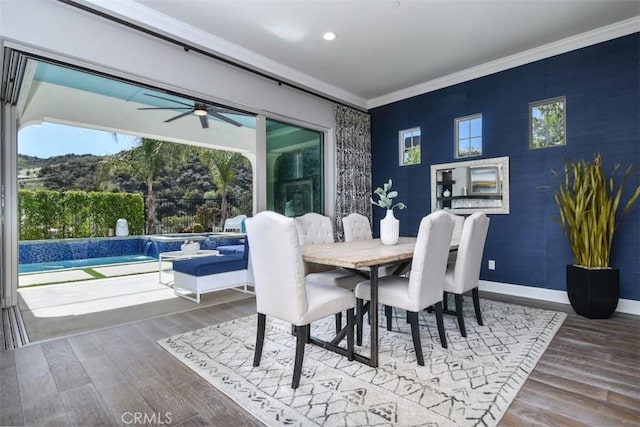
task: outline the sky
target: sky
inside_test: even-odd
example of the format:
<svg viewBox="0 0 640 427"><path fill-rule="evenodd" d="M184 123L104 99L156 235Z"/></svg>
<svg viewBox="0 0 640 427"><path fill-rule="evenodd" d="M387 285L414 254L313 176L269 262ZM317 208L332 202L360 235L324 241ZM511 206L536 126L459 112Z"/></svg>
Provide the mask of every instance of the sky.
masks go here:
<svg viewBox="0 0 640 427"><path fill-rule="evenodd" d="M18 134L18 153L41 158L48 158L53 156L69 154L83 154L106 155L117 153L135 146L136 138L135 136L117 134L115 138L113 133L90 129L44 122L40 125L33 125L21 129Z"/></svg>

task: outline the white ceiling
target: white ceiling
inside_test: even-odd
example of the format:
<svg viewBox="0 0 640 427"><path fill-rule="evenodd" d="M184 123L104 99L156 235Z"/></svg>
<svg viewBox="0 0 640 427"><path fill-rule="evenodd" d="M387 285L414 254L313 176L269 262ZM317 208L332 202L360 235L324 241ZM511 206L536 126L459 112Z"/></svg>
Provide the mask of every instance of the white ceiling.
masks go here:
<svg viewBox="0 0 640 427"><path fill-rule="evenodd" d="M411 0L135 0L83 0L83 2L219 54L340 100L366 107L381 105L387 100L401 99L408 89L430 82L445 80L449 76L484 67L491 72L494 68L485 66L513 56L624 21L627 33L640 30L640 0L626 0ZM332 42L324 41L321 36L326 31L334 31L338 37Z"/></svg>

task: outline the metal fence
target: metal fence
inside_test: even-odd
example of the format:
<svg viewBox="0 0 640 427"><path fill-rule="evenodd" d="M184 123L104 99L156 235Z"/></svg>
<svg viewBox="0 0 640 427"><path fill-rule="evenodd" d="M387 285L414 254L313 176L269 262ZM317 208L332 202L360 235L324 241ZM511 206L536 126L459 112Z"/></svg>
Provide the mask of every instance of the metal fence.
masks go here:
<svg viewBox="0 0 640 427"><path fill-rule="evenodd" d="M200 225L204 231L221 231L223 225L221 211L221 199L205 199L163 198L156 198L156 216L158 223L156 233L163 234L197 231ZM253 197L251 193L228 197L227 218L242 214L251 216L253 211Z"/></svg>

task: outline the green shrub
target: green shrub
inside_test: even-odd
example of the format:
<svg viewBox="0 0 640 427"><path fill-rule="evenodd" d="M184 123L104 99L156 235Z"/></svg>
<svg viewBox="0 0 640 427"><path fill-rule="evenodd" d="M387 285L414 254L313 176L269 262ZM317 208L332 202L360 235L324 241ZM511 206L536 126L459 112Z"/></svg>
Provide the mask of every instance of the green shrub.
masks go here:
<svg viewBox="0 0 640 427"><path fill-rule="evenodd" d="M107 236L109 228L114 228L118 218L127 218L130 235L142 235L144 228L144 202L142 196L138 194L72 191L62 192L47 190L19 190L18 197L19 226L20 230L19 240L35 240L55 238L76 238L96 236Z"/></svg>

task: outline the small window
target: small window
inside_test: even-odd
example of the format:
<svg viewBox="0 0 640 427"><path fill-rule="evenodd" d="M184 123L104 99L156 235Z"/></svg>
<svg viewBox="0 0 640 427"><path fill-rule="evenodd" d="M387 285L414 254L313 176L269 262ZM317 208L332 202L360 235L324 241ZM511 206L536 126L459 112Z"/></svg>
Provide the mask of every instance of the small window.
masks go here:
<svg viewBox="0 0 640 427"><path fill-rule="evenodd" d="M455 158L461 158L478 156L482 155L482 114L477 114L468 116L455 119Z"/></svg>
<svg viewBox="0 0 640 427"><path fill-rule="evenodd" d="M400 166L420 164L421 162L421 144L420 140L421 134L420 127L400 131L399 134L400 160Z"/></svg>
<svg viewBox="0 0 640 427"><path fill-rule="evenodd" d="M566 100L564 96L535 102L529 104L529 148L532 149L562 146L566 145L566 131L565 110Z"/></svg>

